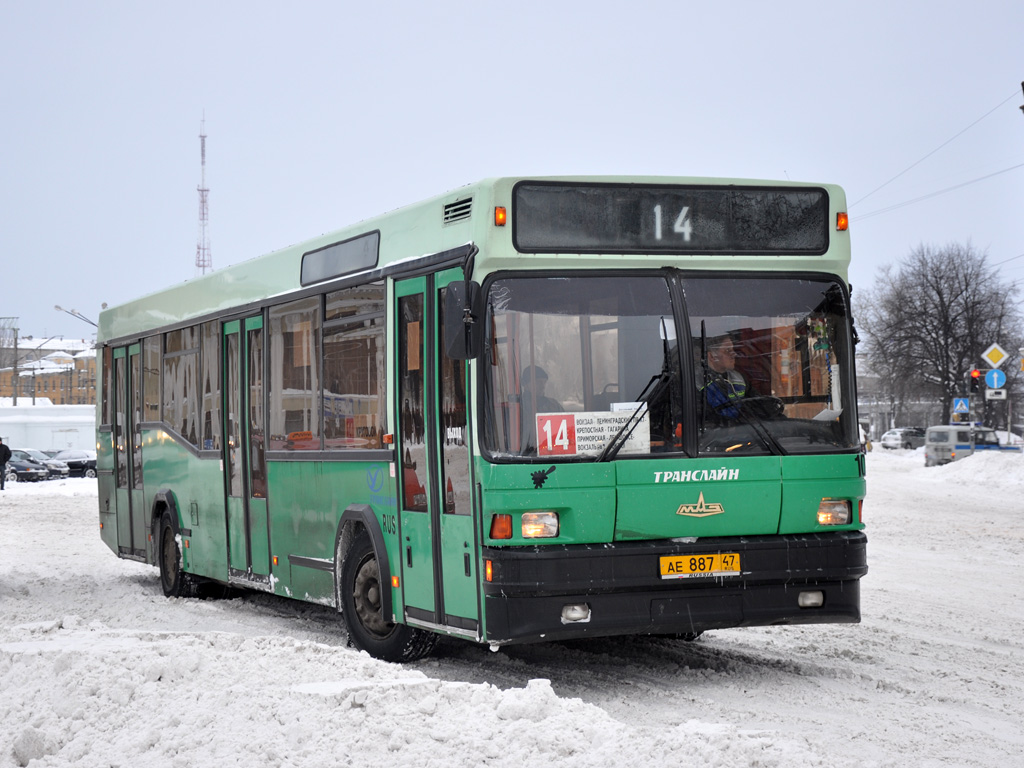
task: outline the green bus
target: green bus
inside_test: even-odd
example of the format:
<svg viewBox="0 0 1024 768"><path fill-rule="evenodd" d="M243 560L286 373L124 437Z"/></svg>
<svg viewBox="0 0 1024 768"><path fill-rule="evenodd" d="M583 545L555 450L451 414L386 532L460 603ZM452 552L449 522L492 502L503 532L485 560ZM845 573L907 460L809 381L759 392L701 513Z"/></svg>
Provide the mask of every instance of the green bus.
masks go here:
<svg viewBox="0 0 1024 768"><path fill-rule="evenodd" d="M715 628L860 621L859 579L867 573L864 526L865 464L858 437L853 342L847 271L850 255L845 196L837 185L668 177L563 177L489 179L108 309L100 314L98 344L102 355L97 437L101 537L118 556L157 565L164 594L175 598L242 587L334 607L343 615L352 644L383 660L404 661L424 656L444 634L491 646L612 635L663 635L690 639Z"/></svg>

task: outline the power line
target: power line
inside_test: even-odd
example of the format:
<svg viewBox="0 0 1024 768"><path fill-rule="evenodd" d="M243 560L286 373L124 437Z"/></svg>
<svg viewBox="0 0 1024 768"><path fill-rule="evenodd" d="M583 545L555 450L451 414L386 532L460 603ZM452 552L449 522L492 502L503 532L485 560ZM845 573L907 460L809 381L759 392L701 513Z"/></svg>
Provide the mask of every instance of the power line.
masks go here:
<svg viewBox="0 0 1024 768"><path fill-rule="evenodd" d="M1018 255L995 263L990 266L994 266L993 267L1001 265L1017 259L1024 258L1024 253Z"/></svg>
<svg viewBox="0 0 1024 768"><path fill-rule="evenodd" d="M1017 97L1017 89L1011 95L1000 103L946 141L893 177L858 200L847 207L851 209L888 185L930 157L983 120L1001 107L1009 101Z"/></svg>
<svg viewBox="0 0 1024 768"><path fill-rule="evenodd" d="M965 182L930 193L908 201L903 202L867 213L856 217L856 221L861 221L867 218L889 212L968 186L1020 168L1024 166L1024 162L1017 165Z"/></svg>

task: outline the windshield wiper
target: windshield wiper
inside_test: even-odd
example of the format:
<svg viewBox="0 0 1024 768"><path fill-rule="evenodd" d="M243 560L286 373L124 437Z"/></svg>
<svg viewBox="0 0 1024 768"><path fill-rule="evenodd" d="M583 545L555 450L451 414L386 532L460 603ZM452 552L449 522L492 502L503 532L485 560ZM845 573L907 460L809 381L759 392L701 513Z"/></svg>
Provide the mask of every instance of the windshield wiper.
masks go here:
<svg viewBox="0 0 1024 768"><path fill-rule="evenodd" d="M707 345L706 322L703 318L701 321L701 332L700 361L701 365L703 386L700 393L700 419L699 430L700 434L704 433L706 428L707 406L707 396L706 389L710 382L710 378L709 367L707 359Z"/></svg>
<svg viewBox="0 0 1024 768"><path fill-rule="evenodd" d="M663 370L662 372L652 377L637 398L638 404L629 417L606 443L595 459L596 463L612 460L626 443L647 409L647 402L643 399L655 384L667 384L669 380L669 374L667 370Z"/></svg>
<svg viewBox="0 0 1024 768"><path fill-rule="evenodd" d="M785 455L788 453L765 425L760 418L746 415L741 408L740 414L753 429L758 436L764 443L771 453L778 455Z"/></svg>

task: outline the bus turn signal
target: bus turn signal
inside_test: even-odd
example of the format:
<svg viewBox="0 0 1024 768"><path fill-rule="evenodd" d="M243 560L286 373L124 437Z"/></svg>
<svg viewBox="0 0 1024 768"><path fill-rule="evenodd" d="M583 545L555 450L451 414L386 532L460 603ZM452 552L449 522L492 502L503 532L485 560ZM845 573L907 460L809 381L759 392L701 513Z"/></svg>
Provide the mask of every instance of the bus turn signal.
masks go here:
<svg viewBox="0 0 1024 768"><path fill-rule="evenodd" d="M512 539L512 517L508 514L495 514L492 519L490 530L490 539Z"/></svg>

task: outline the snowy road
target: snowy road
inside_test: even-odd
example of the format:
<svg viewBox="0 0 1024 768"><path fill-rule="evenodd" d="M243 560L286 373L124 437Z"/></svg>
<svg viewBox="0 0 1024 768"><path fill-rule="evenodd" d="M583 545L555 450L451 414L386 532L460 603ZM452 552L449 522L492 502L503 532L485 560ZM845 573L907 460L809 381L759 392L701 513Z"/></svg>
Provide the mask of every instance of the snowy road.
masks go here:
<svg viewBox="0 0 1024 768"><path fill-rule="evenodd" d="M868 456L869 574L862 583L861 625L710 631L696 643L638 638L505 648L499 652L447 641L433 658L405 666L380 663L347 647L344 628L333 610L256 595L225 601L165 600L154 568L119 560L99 542L94 480L7 486L0 505L0 766L178 766L545 766L902 766L1024 766L1024 456L980 455L947 467L924 469L921 453L876 451Z"/></svg>

